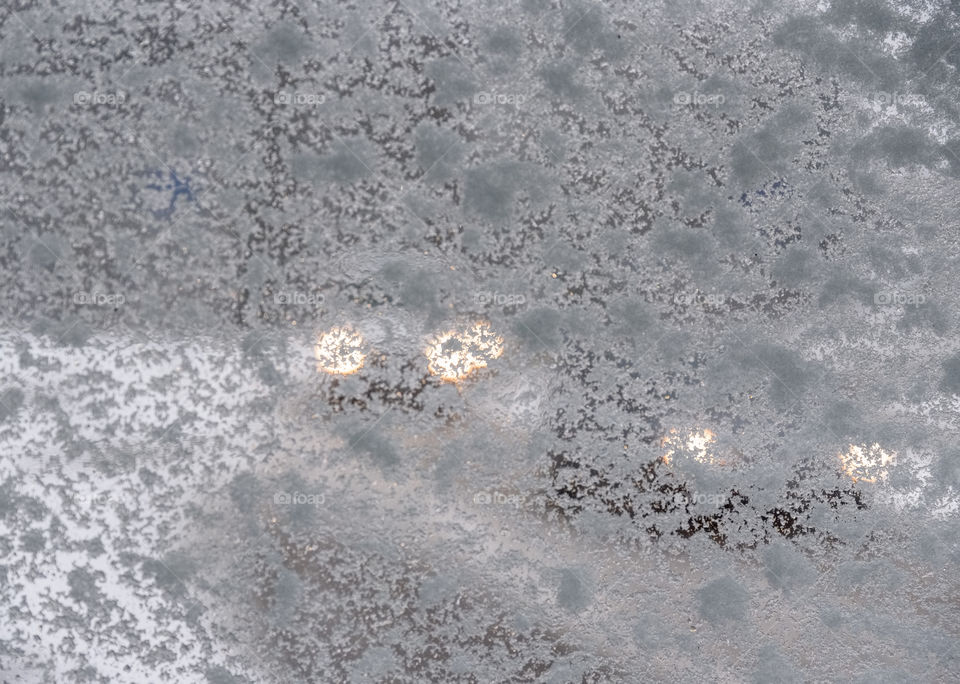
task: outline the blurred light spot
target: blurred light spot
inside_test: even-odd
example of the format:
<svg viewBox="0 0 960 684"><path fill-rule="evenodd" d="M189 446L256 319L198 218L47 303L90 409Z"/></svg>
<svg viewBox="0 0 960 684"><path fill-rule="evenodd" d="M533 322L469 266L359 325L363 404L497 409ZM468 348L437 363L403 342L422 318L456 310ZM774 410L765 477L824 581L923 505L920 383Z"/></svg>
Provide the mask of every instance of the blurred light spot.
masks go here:
<svg viewBox="0 0 960 684"><path fill-rule="evenodd" d="M363 366L365 356L362 351L363 339L360 334L344 328L335 328L320 335L314 347L314 352L317 363L317 369L326 373L343 375L355 373Z"/></svg>
<svg viewBox="0 0 960 684"><path fill-rule="evenodd" d="M727 463L715 455L711 447L716 439L715 433L709 429L691 431L682 436L674 427L666 436L661 439L661 447L667 449L662 456L665 463L670 465L676 449L699 462L712 465L723 465Z"/></svg>
<svg viewBox="0 0 960 684"><path fill-rule="evenodd" d="M854 482L862 481L872 483L886 479L888 474L886 466L895 464L896 453L885 450L877 442L869 447L865 445L850 445L847 451L838 454L843 470Z"/></svg>
<svg viewBox="0 0 960 684"><path fill-rule="evenodd" d="M463 332L449 331L441 334L434 338L424 352L429 361L428 369L430 373L447 381L459 381L475 370L486 367L488 361L500 357L503 352L503 339L491 331L488 324L480 322L474 325L470 330Z"/></svg>

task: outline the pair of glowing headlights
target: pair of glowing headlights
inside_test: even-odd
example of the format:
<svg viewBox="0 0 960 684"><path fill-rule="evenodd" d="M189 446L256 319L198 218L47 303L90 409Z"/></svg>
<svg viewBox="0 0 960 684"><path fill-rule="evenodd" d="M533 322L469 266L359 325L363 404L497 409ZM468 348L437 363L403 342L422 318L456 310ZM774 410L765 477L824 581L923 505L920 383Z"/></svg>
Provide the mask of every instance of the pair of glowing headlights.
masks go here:
<svg viewBox="0 0 960 684"><path fill-rule="evenodd" d="M448 331L437 335L430 340L423 352L429 362L428 369L431 374L444 380L453 382L463 379L475 370L486 367L488 362L503 355L503 339L492 331L486 322L478 322L468 329ZM344 327L336 327L319 335L314 347L318 370L329 374L344 375L355 373L362 368L366 357L364 350L366 343L359 333Z"/></svg>
<svg viewBox="0 0 960 684"><path fill-rule="evenodd" d="M896 463L896 453L885 450L877 442L869 446L850 444L848 449L837 454L841 468L854 482L874 483L888 479L888 467ZM668 466L675 457L675 452L680 451L698 462L710 465L721 466L730 464L733 459L717 454L713 447L716 437L711 429L693 430L682 436L675 428L661 440L661 447L665 449L662 459Z"/></svg>

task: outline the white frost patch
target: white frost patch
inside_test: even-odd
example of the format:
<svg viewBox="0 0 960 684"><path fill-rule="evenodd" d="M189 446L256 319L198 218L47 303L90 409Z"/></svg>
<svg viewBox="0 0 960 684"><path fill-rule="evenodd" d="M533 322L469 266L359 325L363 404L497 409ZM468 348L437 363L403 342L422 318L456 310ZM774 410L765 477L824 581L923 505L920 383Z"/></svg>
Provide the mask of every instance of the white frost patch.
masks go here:
<svg viewBox="0 0 960 684"><path fill-rule="evenodd" d="M5 560L8 586L17 594L22 613L16 622L0 621L0 640L26 644L41 663L54 652L58 681L76 668L91 666L112 682L162 681L207 682L204 671L213 664L227 665L229 650L211 641L214 625L192 625L184 615L199 604L186 588L178 598L143 574L137 561L121 560L121 553L163 563L171 536L183 538L183 505L228 481L234 472L249 465L248 451L254 434L266 442L271 420L252 420L251 403L269 394L242 350L203 340L140 344L121 338L99 338L99 344L80 349L54 346L48 338L0 333L0 376L11 378L24 394L24 405L1 425L0 482L11 477L18 483L15 496L41 503L48 511L40 521L19 513L0 521L0 534L12 541L13 551ZM166 454L161 434L168 429L178 430L178 444L217 445L216 458L190 459L197 454ZM93 577L94 593L78 602L71 592L70 573L79 569ZM17 540L26 528L45 539L40 549L26 549ZM169 649L178 655L173 663L159 657L152 666L141 662L144 654ZM21 363L16 344L27 344L30 357L44 369ZM60 617L82 615L86 629L79 630ZM138 476L142 467L158 475L150 487ZM103 553L90 553L88 544L102 544ZM50 523L57 521L56 539L50 539ZM58 441L58 435L70 435L70 444ZM135 459L132 466L124 466L124 455Z"/></svg>

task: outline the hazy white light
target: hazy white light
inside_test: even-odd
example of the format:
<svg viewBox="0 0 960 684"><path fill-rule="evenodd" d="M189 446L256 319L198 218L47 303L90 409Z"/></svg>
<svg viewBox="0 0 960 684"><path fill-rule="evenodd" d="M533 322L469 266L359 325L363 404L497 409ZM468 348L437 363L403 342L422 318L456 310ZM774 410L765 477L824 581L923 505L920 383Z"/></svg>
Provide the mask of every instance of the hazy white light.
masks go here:
<svg viewBox="0 0 960 684"><path fill-rule="evenodd" d="M440 334L431 341L424 352L429 361L428 369L430 373L447 381L457 381L463 379L473 371L487 366L487 362L500 356L503 352L503 339L491 331L488 324L481 321L465 332L450 331Z"/></svg>
<svg viewBox="0 0 960 684"><path fill-rule="evenodd" d="M319 335L314 350L318 370L332 374L340 374L344 375L357 372L363 366L365 355L362 351L363 339L360 334L344 328L335 328Z"/></svg>
<svg viewBox="0 0 960 684"><path fill-rule="evenodd" d="M711 465L725 465L726 461L717 457L711 446L716 440L715 434L711 429L695 430L682 434L673 427L668 434L661 439L660 446L667 449L662 456L665 463L670 465L676 449L685 454L689 454L695 461Z"/></svg>
<svg viewBox="0 0 960 684"><path fill-rule="evenodd" d="M846 452L842 452L838 454L843 471L855 482L862 481L872 483L886 479L888 475L887 466L895 463L896 453L885 450L877 442L870 446L851 444Z"/></svg>

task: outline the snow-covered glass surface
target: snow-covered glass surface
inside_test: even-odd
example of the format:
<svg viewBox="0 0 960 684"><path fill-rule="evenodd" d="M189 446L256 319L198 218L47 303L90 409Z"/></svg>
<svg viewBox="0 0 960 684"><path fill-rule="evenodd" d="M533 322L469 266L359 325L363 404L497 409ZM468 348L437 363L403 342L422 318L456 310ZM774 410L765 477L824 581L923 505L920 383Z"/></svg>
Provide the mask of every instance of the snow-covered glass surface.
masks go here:
<svg viewBox="0 0 960 684"><path fill-rule="evenodd" d="M960 372L958 254L960 151L960 4L943 0L571 2L397 2L40 0L5 3L0 18L0 682L41 682L943 682L960 680Z"/></svg>

